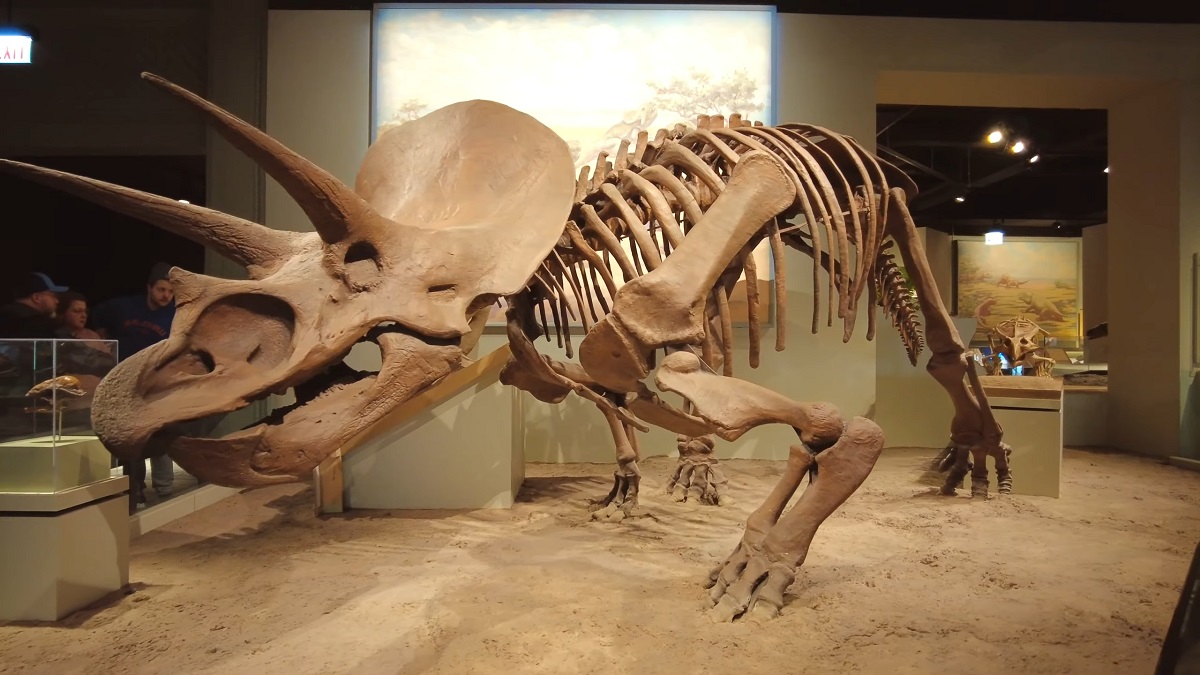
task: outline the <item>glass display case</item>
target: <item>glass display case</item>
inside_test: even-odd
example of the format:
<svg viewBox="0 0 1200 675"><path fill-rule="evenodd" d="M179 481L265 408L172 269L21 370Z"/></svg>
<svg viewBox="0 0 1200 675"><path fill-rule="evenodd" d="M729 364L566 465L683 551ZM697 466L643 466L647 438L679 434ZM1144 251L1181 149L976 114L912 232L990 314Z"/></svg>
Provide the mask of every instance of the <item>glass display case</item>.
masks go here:
<svg viewBox="0 0 1200 675"><path fill-rule="evenodd" d="M116 340L20 339L0 339L0 492L19 493L58 492L109 478L113 458L91 430L91 403L99 382L118 362L118 348Z"/></svg>

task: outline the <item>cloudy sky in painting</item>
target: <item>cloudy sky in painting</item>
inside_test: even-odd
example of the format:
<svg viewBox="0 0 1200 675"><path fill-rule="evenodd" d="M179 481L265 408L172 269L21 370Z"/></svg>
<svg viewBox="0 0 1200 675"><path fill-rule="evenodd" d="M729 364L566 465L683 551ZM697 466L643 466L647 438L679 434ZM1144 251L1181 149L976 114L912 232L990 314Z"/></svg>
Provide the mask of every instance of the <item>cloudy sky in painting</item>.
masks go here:
<svg viewBox="0 0 1200 675"><path fill-rule="evenodd" d="M769 124L772 75L773 13L755 8L726 10L680 9L501 9L477 6L470 8L378 8L375 38L375 125L386 123L400 106L414 98L427 105L426 112L457 101L480 98L499 101L533 115L568 139L586 141L593 134L599 135L653 97L647 81L667 81L695 67L718 79L742 68L759 84L757 98L768 104L752 116Z"/></svg>

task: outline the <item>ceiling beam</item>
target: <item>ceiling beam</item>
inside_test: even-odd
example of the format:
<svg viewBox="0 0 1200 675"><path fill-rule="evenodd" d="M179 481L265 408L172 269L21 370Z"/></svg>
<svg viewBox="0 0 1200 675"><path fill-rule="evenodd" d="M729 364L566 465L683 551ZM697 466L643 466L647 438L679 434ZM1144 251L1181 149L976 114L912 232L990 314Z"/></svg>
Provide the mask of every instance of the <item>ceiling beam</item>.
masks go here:
<svg viewBox="0 0 1200 675"><path fill-rule="evenodd" d="M914 112L918 108L915 106L910 106L910 107L896 115L893 119L877 131L876 137L878 138L896 124Z"/></svg>
<svg viewBox="0 0 1200 675"><path fill-rule="evenodd" d="M885 154L911 167L941 180L946 183L957 184L962 184L957 180L931 167L894 150L886 146L878 146L877 148L880 153Z"/></svg>

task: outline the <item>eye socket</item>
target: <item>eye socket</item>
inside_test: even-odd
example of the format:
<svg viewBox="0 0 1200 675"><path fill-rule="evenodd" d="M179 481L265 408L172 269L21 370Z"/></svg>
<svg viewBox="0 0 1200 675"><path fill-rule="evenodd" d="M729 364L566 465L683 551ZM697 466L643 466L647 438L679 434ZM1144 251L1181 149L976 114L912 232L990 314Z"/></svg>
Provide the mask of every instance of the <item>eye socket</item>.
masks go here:
<svg viewBox="0 0 1200 675"><path fill-rule="evenodd" d="M375 285L381 273L380 257L378 251L370 242L359 241L352 244L347 248L343 261L344 277L348 285L357 290L362 290Z"/></svg>

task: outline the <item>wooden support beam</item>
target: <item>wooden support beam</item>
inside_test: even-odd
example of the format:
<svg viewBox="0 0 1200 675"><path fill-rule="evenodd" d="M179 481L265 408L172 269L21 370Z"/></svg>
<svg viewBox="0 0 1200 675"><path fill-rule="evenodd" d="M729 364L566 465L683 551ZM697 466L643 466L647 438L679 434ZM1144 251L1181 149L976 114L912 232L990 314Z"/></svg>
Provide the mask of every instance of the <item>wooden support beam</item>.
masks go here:
<svg viewBox="0 0 1200 675"><path fill-rule="evenodd" d="M340 448L323 461L314 471L314 490L316 514L343 513L343 500L344 480L342 468L342 452Z"/></svg>

